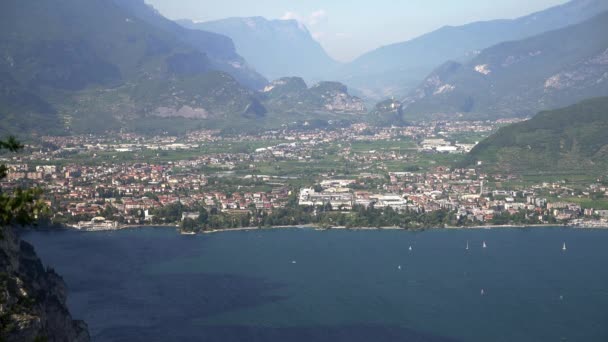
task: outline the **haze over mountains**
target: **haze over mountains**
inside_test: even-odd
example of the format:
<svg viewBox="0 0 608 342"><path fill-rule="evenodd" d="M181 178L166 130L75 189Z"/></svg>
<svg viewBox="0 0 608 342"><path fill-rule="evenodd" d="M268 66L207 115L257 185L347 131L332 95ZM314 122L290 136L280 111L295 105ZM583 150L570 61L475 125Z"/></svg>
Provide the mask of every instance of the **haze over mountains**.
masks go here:
<svg viewBox="0 0 608 342"><path fill-rule="evenodd" d="M236 53L232 41L227 37L213 33L185 29L161 16L141 0L102 0L22 1L10 0L0 3L0 47L3 53L0 63L0 116L3 130L14 132L101 132L120 129L157 132L178 128L191 129L203 127L249 126L249 122L264 125L269 122L260 121L269 112L261 102L265 96L256 89L262 90L268 82L250 68L245 60ZM312 112L322 111L325 107L305 109ZM273 106L275 111L281 112L285 109Z"/></svg>
<svg viewBox="0 0 608 342"><path fill-rule="evenodd" d="M439 65L449 60L465 60L474 56L477 51L501 42L526 38L537 34L582 22L608 9L608 2L601 0L575 0L565 4L513 20L496 20L472 23L460 26L446 26L411 40L382 47L363 55L352 62L345 65L333 75L337 79L373 98L380 99L392 96L403 96L418 85L420 81Z"/></svg>
<svg viewBox="0 0 608 342"><path fill-rule="evenodd" d="M433 72L409 98L406 113L411 117L474 117L492 118L509 117L524 117L532 115L540 110L558 108L584 99L608 94L608 34L608 11L585 22L522 40L502 43L484 50L476 57L466 63L448 62Z"/></svg>
<svg viewBox="0 0 608 342"><path fill-rule="evenodd" d="M295 20L270 20L260 17L252 17L248 18L230 18L216 21L195 23L189 20L183 20L177 21L182 25L189 28L219 33L230 37L234 42L239 52L262 74L272 80L287 76L298 76L310 81L327 80L328 73L337 67L338 63L332 59L328 55L318 42L313 38L305 26Z"/></svg>
<svg viewBox="0 0 608 342"><path fill-rule="evenodd" d="M267 81L264 77L252 69L252 68L240 54L235 47L233 41L227 36L207 31L187 29L164 17L152 7L148 5L142 0L112 0L117 5L123 8L143 21L159 29L173 34L178 40L195 48L201 52L206 54L214 63L213 67L218 70L229 73L241 83L246 86L253 89L261 89L266 85Z"/></svg>
<svg viewBox="0 0 608 342"><path fill-rule="evenodd" d="M577 0L520 19L483 22L456 27L446 27L413 40L376 50L347 65L340 65L329 57L304 26L295 21L268 20L261 18L234 18L205 23L174 22L164 17L142 0L90 0L85 3L75 0L7 0L0 3L0 76L0 118L4 131L71 133L129 130L148 132L210 128L248 129L276 127L293 121L332 120L366 121L382 125L401 125L409 121L432 117L493 118L533 115L539 110L568 105L585 98L608 95L606 30L608 2L597 0ZM349 93L347 86L358 94L362 91L369 98L361 99ZM377 106L368 104L381 93ZM400 95L389 100L391 94Z"/></svg>
<svg viewBox="0 0 608 342"><path fill-rule="evenodd" d="M229 39L220 35L195 32L193 38L206 42L197 48L185 43L169 31L157 28L111 1L93 0L85 2L77 0L49 1L10 1L0 3L1 22L0 44L4 59L0 60L0 70L3 74L2 118L8 128L19 131L38 130L45 131L62 130L67 127L80 131L116 129L143 124L139 119L149 117L144 124L160 118L182 113L186 116L223 118L241 113L248 104L255 102L253 91L240 84L231 75L216 71L226 69L243 76L242 68L228 66L242 60L236 53ZM266 80L251 72L253 79Z"/></svg>

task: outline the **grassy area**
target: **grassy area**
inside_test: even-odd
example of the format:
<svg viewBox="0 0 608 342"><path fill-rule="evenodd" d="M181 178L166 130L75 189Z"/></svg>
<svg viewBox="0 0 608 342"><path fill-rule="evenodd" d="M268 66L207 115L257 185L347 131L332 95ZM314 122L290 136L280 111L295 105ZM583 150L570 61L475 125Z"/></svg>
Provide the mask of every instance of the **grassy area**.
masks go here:
<svg viewBox="0 0 608 342"><path fill-rule="evenodd" d="M553 182L566 181L570 185L582 184L580 185L588 184L596 180L598 175L592 173L590 174L585 174L580 171L574 171L570 172L564 171L557 171L553 172L540 173L528 174L522 174L522 180L527 184L536 184L544 182Z"/></svg>
<svg viewBox="0 0 608 342"><path fill-rule="evenodd" d="M454 141L461 144L473 144L481 141L488 137L493 132L460 132L458 133L454 133L446 134L445 136L449 141Z"/></svg>
<svg viewBox="0 0 608 342"><path fill-rule="evenodd" d="M278 176L298 176L317 175L321 173L336 172L340 172L343 168L337 157L329 157L321 160L299 161L284 161L264 163L259 163L256 165L258 174Z"/></svg>
<svg viewBox="0 0 608 342"><path fill-rule="evenodd" d="M571 197L563 197L559 198L553 197L548 199L551 202L561 202L574 203L580 205L584 209L608 210L608 199L595 200L587 198Z"/></svg>
<svg viewBox="0 0 608 342"><path fill-rule="evenodd" d="M110 162L117 163L133 161L166 162L174 162L182 160L192 160L207 154L230 153L253 153L256 149L273 146L287 142L280 140L272 141L256 141L234 142L222 142L204 143L198 148L187 150L166 151L154 150L147 150L128 152L104 151L92 151L69 155L62 160L55 160L51 163L47 162L34 163L31 165L44 164L65 165L69 164L92 165L97 165Z"/></svg>
<svg viewBox="0 0 608 342"><path fill-rule="evenodd" d="M377 151L386 152L403 150L404 151L416 149L417 147L416 143L410 139L402 138L401 140L395 141L391 140L369 141L357 141L351 143L351 148L352 152L357 153L367 153L370 151Z"/></svg>

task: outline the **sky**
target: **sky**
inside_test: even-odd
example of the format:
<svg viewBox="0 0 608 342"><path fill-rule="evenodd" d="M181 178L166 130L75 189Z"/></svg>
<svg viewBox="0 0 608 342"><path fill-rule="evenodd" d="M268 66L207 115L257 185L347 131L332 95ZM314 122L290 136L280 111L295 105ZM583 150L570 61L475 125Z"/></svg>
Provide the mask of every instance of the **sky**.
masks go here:
<svg viewBox="0 0 608 342"><path fill-rule="evenodd" d="M515 18L567 2L566 0L145 0L167 17L173 19L190 19L198 21L207 21L233 17L263 16L268 19L296 19L305 24L314 37L334 59L345 62L352 60L364 53L381 46L408 40L446 25L459 25L482 20Z"/></svg>

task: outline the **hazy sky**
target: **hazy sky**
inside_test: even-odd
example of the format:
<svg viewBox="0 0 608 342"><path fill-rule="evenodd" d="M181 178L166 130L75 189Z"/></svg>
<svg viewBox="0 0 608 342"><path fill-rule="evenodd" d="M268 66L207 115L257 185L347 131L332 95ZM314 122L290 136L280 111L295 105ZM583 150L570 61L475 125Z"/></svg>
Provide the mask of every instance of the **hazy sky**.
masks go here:
<svg viewBox="0 0 608 342"><path fill-rule="evenodd" d="M514 18L566 2L566 0L296 0L145 0L166 16L173 19L189 19L204 21L233 17L263 16L269 19L290 18L297 19L304 23L332 57L342 61L348 61L363 53L383 45L407 40L445 25L459 25L475 21L502 18Z"/></svg>

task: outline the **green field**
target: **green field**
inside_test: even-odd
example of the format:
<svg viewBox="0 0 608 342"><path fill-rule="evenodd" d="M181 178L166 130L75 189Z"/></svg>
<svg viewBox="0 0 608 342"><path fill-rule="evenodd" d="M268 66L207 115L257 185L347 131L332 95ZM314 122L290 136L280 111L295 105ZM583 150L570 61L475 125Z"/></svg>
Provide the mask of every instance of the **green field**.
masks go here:
<svg viewBox="0 0 608 342"><path fill-rule="evenodd" d="M403 138L400 140L390 140L368 141L357 141L351 143L351 151L354 153L368 153L371 151L381 152L385 152L400 151L405 152L418 149L416 143L409 139Z"/></svg>

